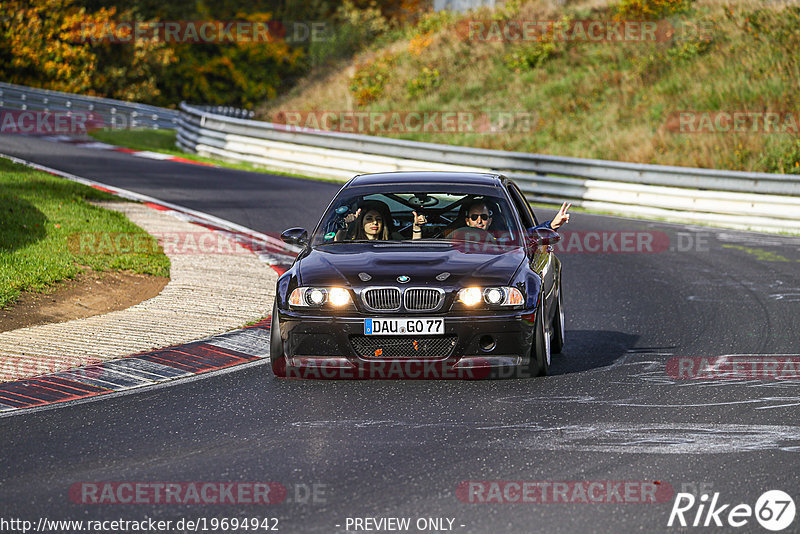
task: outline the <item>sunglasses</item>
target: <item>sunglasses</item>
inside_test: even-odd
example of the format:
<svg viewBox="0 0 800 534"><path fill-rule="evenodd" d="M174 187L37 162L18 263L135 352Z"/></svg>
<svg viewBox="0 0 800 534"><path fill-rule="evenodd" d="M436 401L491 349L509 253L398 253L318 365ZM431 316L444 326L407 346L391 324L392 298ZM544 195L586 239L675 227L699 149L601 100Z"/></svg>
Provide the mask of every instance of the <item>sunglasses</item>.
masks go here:
<svg viewBox="0 0 800 534"><path fill-rule="evenodd" d="M480 214L472 214L468 217L473 221L477 221L479 218L483 221L487 221L488 219L491 215L489 214L482 213Z"/></svg>

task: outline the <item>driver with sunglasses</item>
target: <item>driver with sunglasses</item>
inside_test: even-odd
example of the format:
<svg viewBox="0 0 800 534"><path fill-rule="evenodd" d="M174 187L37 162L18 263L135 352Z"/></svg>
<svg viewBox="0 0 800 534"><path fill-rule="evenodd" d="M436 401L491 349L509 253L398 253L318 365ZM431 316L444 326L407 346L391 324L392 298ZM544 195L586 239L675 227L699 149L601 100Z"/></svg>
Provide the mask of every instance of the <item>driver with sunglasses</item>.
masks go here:
<svg viewBox="0 0 800 534"><path fill-rule="evenodd" d="M492 221L492 212L484 201L477 201L470 204L466 212L465 222L468 227L477 228L483 230L488 231Z"/></svg>
<svg viewBox="0 0 800 534"><path fill-rule="evenodd" d="M484 201L478 200L469 205L466 214L465 222L467 226L488 231L492 221L492 212ZM566 211L571 207L570 203L564 202L556 216L550 221L541 224L540 227L548 227L554 230L558 230L562 225L569 222L570 215Z"/></svg>

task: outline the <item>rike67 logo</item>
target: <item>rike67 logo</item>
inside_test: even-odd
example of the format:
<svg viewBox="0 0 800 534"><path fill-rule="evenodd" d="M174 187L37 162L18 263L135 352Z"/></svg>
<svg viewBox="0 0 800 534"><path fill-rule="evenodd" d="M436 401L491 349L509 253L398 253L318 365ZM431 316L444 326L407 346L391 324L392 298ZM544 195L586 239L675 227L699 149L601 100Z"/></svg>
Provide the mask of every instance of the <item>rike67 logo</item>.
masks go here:
<svg viewBox="0 0 800 534"><path fill-rule="evenodd" d="M795 504L791 496L780 490L769 490L760 496L753 507L748 504L742 503L735 505L720 503L720 492L715 492L711 498L706 494L701 495L698 500L692 493L677 493L668 521L667 526L696 527L721 527L725 525L736 528L751 524L753 517L764 528L771 531L782 531L791 525L794 520L796 512Z"/></svg>

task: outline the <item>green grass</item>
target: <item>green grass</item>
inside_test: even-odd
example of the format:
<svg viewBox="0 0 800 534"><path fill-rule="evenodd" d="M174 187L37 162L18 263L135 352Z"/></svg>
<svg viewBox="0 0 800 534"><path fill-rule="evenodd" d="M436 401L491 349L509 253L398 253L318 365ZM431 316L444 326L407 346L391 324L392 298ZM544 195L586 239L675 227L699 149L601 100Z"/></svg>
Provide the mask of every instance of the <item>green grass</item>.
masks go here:
<svg viewBox="0 0 800 534"><path fill-rule="evenodd" d="M5 160L0 158L0 308L7 306L15 300L21 292L44 292L59 281L73 278L83 270L82 265L98 271L125 270L160 276L169 276L170 262L153 237L131 222L122 214L92 205L86 200L121 200L115 196ZM93 233L101 244L100 236L121 233L131 234L148 253L115 253L108 249L80 247L80 238Z"/></svg>
<svg viewBox="0 0 800 534"><path fill-rule="evenodd" d="M105 129L91 132L90 135L101 141L136 150L144 150L169 153L182 156L182 152L176 149L175 139L176 135L175 130L137 129Z"/></svg>
<svg viewBox="0 0 800 534"><path fill-rule="evenodd" d="M266 320L269 316L263 316L258 319L245 323L242 327L243 328L249 327Z"/></svg>
<svg viewBox="0 0 800 534"><path fill-rule="evenodd" d="M563 42L541 43L476 41L462 38L458 19L558 20L562 18L607 20L615 17L620 0L576 0L566 3L520 0L491 11L448 16L431 15L405 31L391 33L372 48L327 76L310 75L287 94L265 104L256 114L262 120L274 120L285 110L425 111L440 110L483 112L502 111L530 113L536 120L534 128L482 134L453 132L432 134L424 132L385 134L395 138L486 148L610 160L723 169L800 174L800 137L795 133L689 133L676 131L676 112L797 112L798 81L800 77L800 7L788 2L773 2L697 0L686 3L690 8L665 17L664 22L676 30L668 40L636 42ZM439 72L438 82L418 90L413 82L426 69ZM381 82L375 58L390 58L391 81ZM359 94L375 95L359 106Z"/></svg>
<svg viewBox="0 0 800 534"><path fill-rule="evenodd" d="M247 162L231 162L216 158L212 158L184 152L176 146L176 139L177 133L173 130L136 129L130 130L107 130L95 130L89 134L99 141L134 150L157 152L181 157L185 159L206 163L221 167L247 171L281 175L327 182L342 183L342 180L309 176L281 171L272 171Z"/></svg>
<svg viewBox="0 0 800 534"><path fill-rule="evenodd" d="M217 164L216 160L181 151L176 145L176 130L134 129L104 129L90 132L90 135L99 141L139 151L149 151L163 153L181 157L195 161L213 164Z"/></svg>

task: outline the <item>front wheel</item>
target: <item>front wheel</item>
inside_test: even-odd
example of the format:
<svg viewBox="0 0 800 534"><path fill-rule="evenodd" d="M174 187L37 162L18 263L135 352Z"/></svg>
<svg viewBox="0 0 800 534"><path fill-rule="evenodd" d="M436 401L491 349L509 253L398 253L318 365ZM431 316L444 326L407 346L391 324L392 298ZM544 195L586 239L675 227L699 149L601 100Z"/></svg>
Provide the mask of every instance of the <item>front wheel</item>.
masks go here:
<svg viewBox="0 0 800 534"><path fill-rule="evenodd" d="M272 370L274 375L279 378L285 378L287 363L279 327L278 317L277 296L276 298L271 316L270 339L270 361Z"/></svg>
<svg viewBox="0 0 800 534"><path fill-rule="evenodd" d="M550 335L546 330L544 326L544 305L543 299L536 314L534 339L530 351L527 364L523 364L521 375L524 377L546 376L549 372L551 357L551 350Z"/></svg>
<svg viewBox="0 0 800 534"><path fill-rule="evenodd" d="M555 313L554 315L551 333L551 349L552 353L560 354L563 350L565 337L563 302L561 284L559 284L559 289Z"/></svg>

